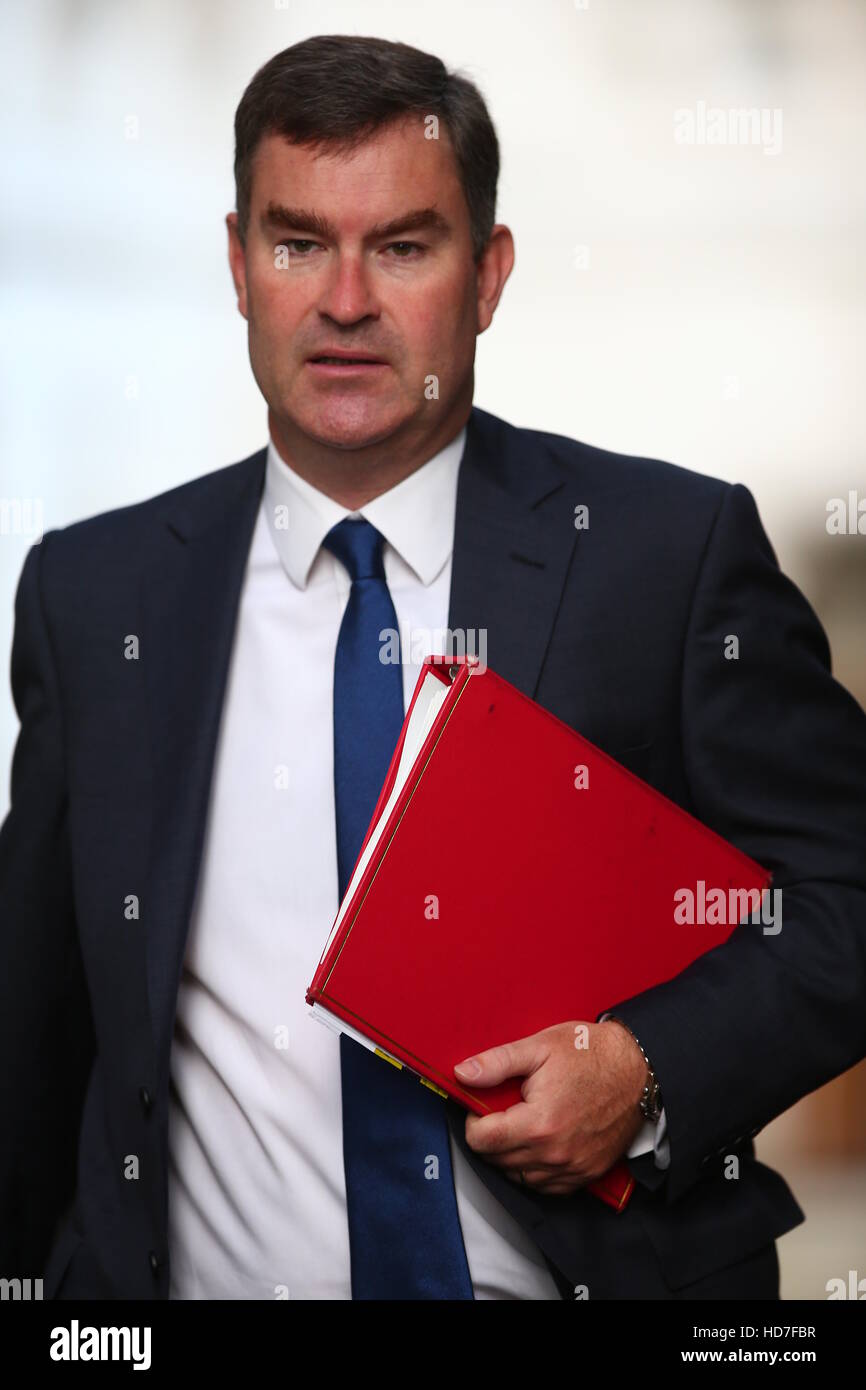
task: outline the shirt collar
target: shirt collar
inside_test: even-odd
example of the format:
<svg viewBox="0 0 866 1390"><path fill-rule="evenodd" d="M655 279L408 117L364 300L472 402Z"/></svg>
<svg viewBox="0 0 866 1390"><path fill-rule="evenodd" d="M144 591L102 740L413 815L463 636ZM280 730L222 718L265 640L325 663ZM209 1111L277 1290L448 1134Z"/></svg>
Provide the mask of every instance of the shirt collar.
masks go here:
<svg viewBox="0 0 866 1390"><path fill-rule="evenodd" d="M431 584L452 553L456 510L457 477L466 437L465 426L447 446L407 477L354 512L344 507L300 476L281 458L272 439L268 443L263 501L267 521L279 558L290 579L300 589L306 588L310 570L327 532L345 516L362 516L378 529L425 586Z"/></svg>

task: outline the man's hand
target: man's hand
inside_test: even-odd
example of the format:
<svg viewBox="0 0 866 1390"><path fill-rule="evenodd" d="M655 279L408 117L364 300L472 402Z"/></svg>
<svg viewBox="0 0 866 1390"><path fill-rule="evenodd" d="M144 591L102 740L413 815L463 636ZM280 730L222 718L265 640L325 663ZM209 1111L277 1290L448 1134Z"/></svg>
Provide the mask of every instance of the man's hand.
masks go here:
<svg viewBox="0 0 866 1390"><path fill-rule="evenodd" d="M523 1076L522 1102L489 1116L467 1115L465 1134L472 1150L503 1169L508 1178L549 1194L568 1195L606 1172L627 1150L644 1122L637 1104L649 1075L643 1055L628 1030L612 1019L599 1024L575 1021L558 1024L528 1037L484 1051L454 1067L462 1083L477 1086L495 1085L510 1077Z"/></svg>

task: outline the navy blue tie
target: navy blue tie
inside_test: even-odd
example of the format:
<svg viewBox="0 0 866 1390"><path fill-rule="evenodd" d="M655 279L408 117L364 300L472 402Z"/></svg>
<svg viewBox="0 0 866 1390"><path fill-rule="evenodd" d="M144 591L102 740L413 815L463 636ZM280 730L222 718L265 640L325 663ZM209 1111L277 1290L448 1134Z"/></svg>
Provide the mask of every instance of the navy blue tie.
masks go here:
<svg viewBox="0 0 866 1390"><path fill-rule="evenodd" d="M455 1197L445 1103L406 1068L400 1070L353 1040L341 1034L343 1139L353 1299L470 1299L474 1298ZM331 529L322 543L347 569L353 583L337 641L334 677L334 762L339 889L342 901L404 720L401 664L379 659L390 634L399 632L395 610L386 581L382 555L383 537L366 519L345 518Z"/></svg>

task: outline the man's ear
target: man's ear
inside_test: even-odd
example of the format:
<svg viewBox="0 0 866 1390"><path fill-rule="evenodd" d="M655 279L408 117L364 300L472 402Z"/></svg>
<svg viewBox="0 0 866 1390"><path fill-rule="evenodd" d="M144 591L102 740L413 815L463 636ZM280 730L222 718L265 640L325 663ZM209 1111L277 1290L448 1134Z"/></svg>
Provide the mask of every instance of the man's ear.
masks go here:
<svg viewBox="0 0 866 1390"><path fill-rule="evenodd" d="M236 212L230 212L225 219L228 231L228 248L230 268L237 296L237 303L239 311L244 318L248 319L247 306L246 269L245 250L240 238L238 227L238 216Z"/></svg>
<svg viewBox="0 0 866 1390"><path fill-rule="evenodd" d="M511 272L515 257L514 242L510 229L503 224L496 224L478 263L477 272L477 306L478 334L484 332L491 322L507 279Z"/></svg>

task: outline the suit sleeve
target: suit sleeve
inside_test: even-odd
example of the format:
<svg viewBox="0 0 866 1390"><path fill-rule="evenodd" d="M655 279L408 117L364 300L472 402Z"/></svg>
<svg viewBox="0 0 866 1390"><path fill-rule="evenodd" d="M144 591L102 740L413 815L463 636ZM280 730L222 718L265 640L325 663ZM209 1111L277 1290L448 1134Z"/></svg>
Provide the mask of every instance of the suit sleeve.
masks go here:
<svg viewBox="0 0 866 1390"><path fill-rule="evenodd" d="M671 1203L702 1175L703 1165L743 1142L802 1097L860 1061L866 1052L866 717L857 702L832 678L827 640L814 612L796 586L781 573L749 491L738 484L726 490L709 539L695 590L683 656L681 726L683 758L695 815L771 871L780 920L740 923L726 943L706 953L673 980L609 1007L633 1029L651 1057L662 1087L671 1154L664 1196ZM738 638L739 657L725 659L734 648L729 638Z"/></svg>
<svg viewBox="0 0 866 1390"><path fill-rule="evenodd" d="M2 1059L2 1126L0 1130L0 1266L6 1277L40 1277L58 1219L73 1196L78 1127L84 1087L92 1059L92 1027L74 917L60 695L41 593L41 573L50 534L28 552L17 589L11 668L12 692L20 723L11 772L11 810L0 828L0 1055Z"/></svg>

